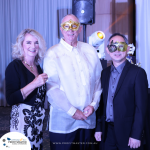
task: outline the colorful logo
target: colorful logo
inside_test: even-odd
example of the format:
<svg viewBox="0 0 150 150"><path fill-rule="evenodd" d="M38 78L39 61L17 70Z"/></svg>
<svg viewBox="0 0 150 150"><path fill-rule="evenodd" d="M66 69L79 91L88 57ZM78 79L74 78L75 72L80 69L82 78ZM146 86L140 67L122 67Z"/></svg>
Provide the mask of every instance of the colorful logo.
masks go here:
<svg viewBox="0 0 150 150"><path fill-rule="evenodd" d="M9 150L7 149L12 150L31 150L31 148L30 143L27 137L22 134L18 132L11 132L7 133L1 137L0 142L0 150L7 150L5 149Z"/></svg>

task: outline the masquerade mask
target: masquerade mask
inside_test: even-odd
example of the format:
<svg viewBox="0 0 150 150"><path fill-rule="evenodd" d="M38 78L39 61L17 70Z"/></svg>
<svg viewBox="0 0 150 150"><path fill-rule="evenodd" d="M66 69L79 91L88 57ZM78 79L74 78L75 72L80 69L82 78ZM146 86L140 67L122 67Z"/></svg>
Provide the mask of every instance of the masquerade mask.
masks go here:
<svg viewBox="0 0 150 150"><path fill-rule="evenodd" d="M67 31L71 30L76 31L79 29L80 23L78 22L76 22L70 19L70 20L65 22L61 24L61 26L63 29L63 30Z"/></svg>
<svg viewBox="0 0 150 150"><path fill-rule="evenodd" d="M108 47L108 49L111 53L116 51L117 50L123 52L127 50L128 45L124 42L114 42L113 44L113 40L112 40L110 45L106 46Z"/></svg>

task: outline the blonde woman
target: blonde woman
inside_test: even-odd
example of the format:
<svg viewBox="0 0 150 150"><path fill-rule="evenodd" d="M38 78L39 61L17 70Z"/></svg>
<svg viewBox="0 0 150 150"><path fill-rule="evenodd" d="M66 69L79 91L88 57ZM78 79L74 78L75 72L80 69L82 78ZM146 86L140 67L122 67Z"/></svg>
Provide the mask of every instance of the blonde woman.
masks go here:
<svg viewBox="0 0 150 150"><path fill-rule="evenodd" d="M6 69L5 73L6 85L6 95L7 103L12 106L10 125L10 132L19 132L25 135L30 140L32 150L35 149L41 150L42 148L43 137L42 134L43 121L45 116L44 104L46 88L45 83L48 78L47 74L43 73L39 63L42 59L46 50L45 42L42 36L36 31L32 29L24 29L18 36L16 42L13 46L12 56L14 60L10 63Z"/></svg>

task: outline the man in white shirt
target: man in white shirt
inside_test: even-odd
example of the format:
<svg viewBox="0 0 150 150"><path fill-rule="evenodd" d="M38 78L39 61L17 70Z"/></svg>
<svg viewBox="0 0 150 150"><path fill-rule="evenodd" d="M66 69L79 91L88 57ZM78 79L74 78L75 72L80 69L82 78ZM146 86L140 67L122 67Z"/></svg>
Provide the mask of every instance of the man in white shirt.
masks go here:
<svg viewBox="0 0 150 150"><path fill-rule="evenodd" d="M48 74L47 88L47 92L48 100L50 104L50 118L49 122L50 144L51 150L69 150L76 149L80 150L84 149L88 150L92 144L91 139L94 135L94 130L96 123L96 117L95 112L98 108L100 99L101 91L101 86L100 79L102 68L100 61L98 58L96 50L89 44L77 41L78 34L81 32L82 28L80 25L79 20L72 14L63 17L60 29L64 37L61 39L59 44L53 46L48 50L44 59L44 72Z"/></svg>

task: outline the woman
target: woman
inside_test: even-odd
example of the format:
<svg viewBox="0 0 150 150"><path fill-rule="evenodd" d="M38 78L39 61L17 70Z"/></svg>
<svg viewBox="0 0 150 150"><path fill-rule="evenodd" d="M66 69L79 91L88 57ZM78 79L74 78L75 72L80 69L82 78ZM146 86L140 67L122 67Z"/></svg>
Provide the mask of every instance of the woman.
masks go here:
<svg viewBox="0 0 150 150"><path fill-rule="evenodd" d="M14 60L10 63L6 69L5 75L6 83L6 97L8 104L12 106L10 125L10 132L19 132L25 135L29 139L31 146L32 150L36 149L41 150L42 148L42 143L43 139L42 132L43 122L45 115L44 104L46 89L45 83L48 78L47 74L43 73L38 63L43 57L46 50L45 42L42 36L36 31L32 29L25 29L18 35L16 43L13 47L12 56Z"/></svg>

